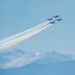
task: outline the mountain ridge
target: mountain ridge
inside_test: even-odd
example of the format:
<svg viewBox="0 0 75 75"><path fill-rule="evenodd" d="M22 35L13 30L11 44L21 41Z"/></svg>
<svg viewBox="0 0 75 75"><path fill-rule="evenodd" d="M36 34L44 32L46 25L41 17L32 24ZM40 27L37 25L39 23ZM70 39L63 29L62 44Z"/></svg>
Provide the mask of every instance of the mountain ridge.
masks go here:
<svg viewBox="0 0 75 75"><path fill-rule="evenodd" d="M0 69L0 74L3 75L61 75L59 74L64 75L75 75L75 64L74 66L75 62L75 61L66 61L62 62L54 63L46 64L42 64L32 63L25 66L19 68L15 68L14 70L14 68L10 69L5 69L7 70Z"/></svg>

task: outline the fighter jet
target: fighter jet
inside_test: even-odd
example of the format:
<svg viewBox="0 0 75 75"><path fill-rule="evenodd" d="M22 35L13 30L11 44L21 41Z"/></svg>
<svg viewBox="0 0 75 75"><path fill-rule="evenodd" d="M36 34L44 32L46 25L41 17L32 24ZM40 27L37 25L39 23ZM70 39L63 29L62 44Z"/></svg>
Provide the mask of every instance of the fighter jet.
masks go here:
<svg viewBox="0 0 75 75"><path fill-rule="evenodd" d="M60 16L58 15L52 17L57 18Z"/></svg>
<svg viewBox="0 0 75 75"><path fill-rule="evenodd" d="M60 18L58 19L55 20L57 21L61 21L63 19Z"/></svg>
<svg viewBox="0 0 75 75"><path fill-rule="evenodd" d="M53 24L56 22L54 21L48 23Z"/></svg>
<svg viewBox="0 0 75 75"><path fill-rule="evenodd" d="M46 19L49 21L53 19L54 18L48 18L50 19Z"/></svg>

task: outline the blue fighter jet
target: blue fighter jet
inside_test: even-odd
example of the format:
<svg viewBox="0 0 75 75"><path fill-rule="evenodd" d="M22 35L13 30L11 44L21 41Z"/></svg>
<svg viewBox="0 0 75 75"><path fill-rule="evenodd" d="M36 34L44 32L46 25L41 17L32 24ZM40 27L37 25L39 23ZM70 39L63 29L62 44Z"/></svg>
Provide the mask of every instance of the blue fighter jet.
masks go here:
<svg viewBox="0 0 75 75"><path fill-rule="evenodd" d="M58 19L55 20L57 21L62 21L62 19L60 18Z"/></svg>
<svg viewBox="0 0 75 75"><path fill-rule="evenodd" d="M57 18L60 16L58 15L52 17Z"/></svg>
<svg viewBox="0 0 75 75"><path fill-rule="evenodd" d="M53 24L56 22L54 21L48 23Z"/></svg>
<svg viewBox="0 0 75 75"><path fill-rule="evenodd" d="M53 19L51 18L50 18L46 20L48 20L49 21Z"/></svg>

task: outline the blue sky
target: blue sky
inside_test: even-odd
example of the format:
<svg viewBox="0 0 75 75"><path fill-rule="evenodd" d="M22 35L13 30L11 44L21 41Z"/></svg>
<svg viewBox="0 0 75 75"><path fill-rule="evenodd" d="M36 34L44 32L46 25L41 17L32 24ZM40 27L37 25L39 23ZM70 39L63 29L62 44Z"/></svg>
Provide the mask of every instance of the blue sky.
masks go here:
<svg viewBox="0 0 75 75"><path fill-rule="evenodd" d="M75 20L74 22L75 18L75 8L74 10L75 4L75 0L0 0L0 39L3 39L20 32L35 26L38 24L39 24L45 21L46 19L58 14L63 18L63 21L54 25L54 26L49 28L46 30L27 40L21 44L13 48L17 48L22 49L26 51L36 51L40 50L45 51L55 51L53 50L63 53L70 53L74 54L75 52Z"/></svg>

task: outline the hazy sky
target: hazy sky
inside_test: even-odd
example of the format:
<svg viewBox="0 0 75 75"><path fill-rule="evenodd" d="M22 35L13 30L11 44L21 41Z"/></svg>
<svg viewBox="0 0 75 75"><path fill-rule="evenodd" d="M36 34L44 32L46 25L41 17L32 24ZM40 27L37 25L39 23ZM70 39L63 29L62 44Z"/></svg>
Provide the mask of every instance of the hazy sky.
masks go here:
<svg viewBox="0 0 75 75"><path fill-rule="evenodd" d="M59 23L56 23L55 25L40 33L35 36L34 36L21 44L13 48L17 48L22 49L26 51L36 51L40 50L45 51L55 51L53 50L63 53L75 53L75 0L0 0L0 40L8 37L12 35L16 35L15 34L30 28L36 26L36 25L41 23L45 21L46 19L58 14L63 18L63 21Z"/></svg>

